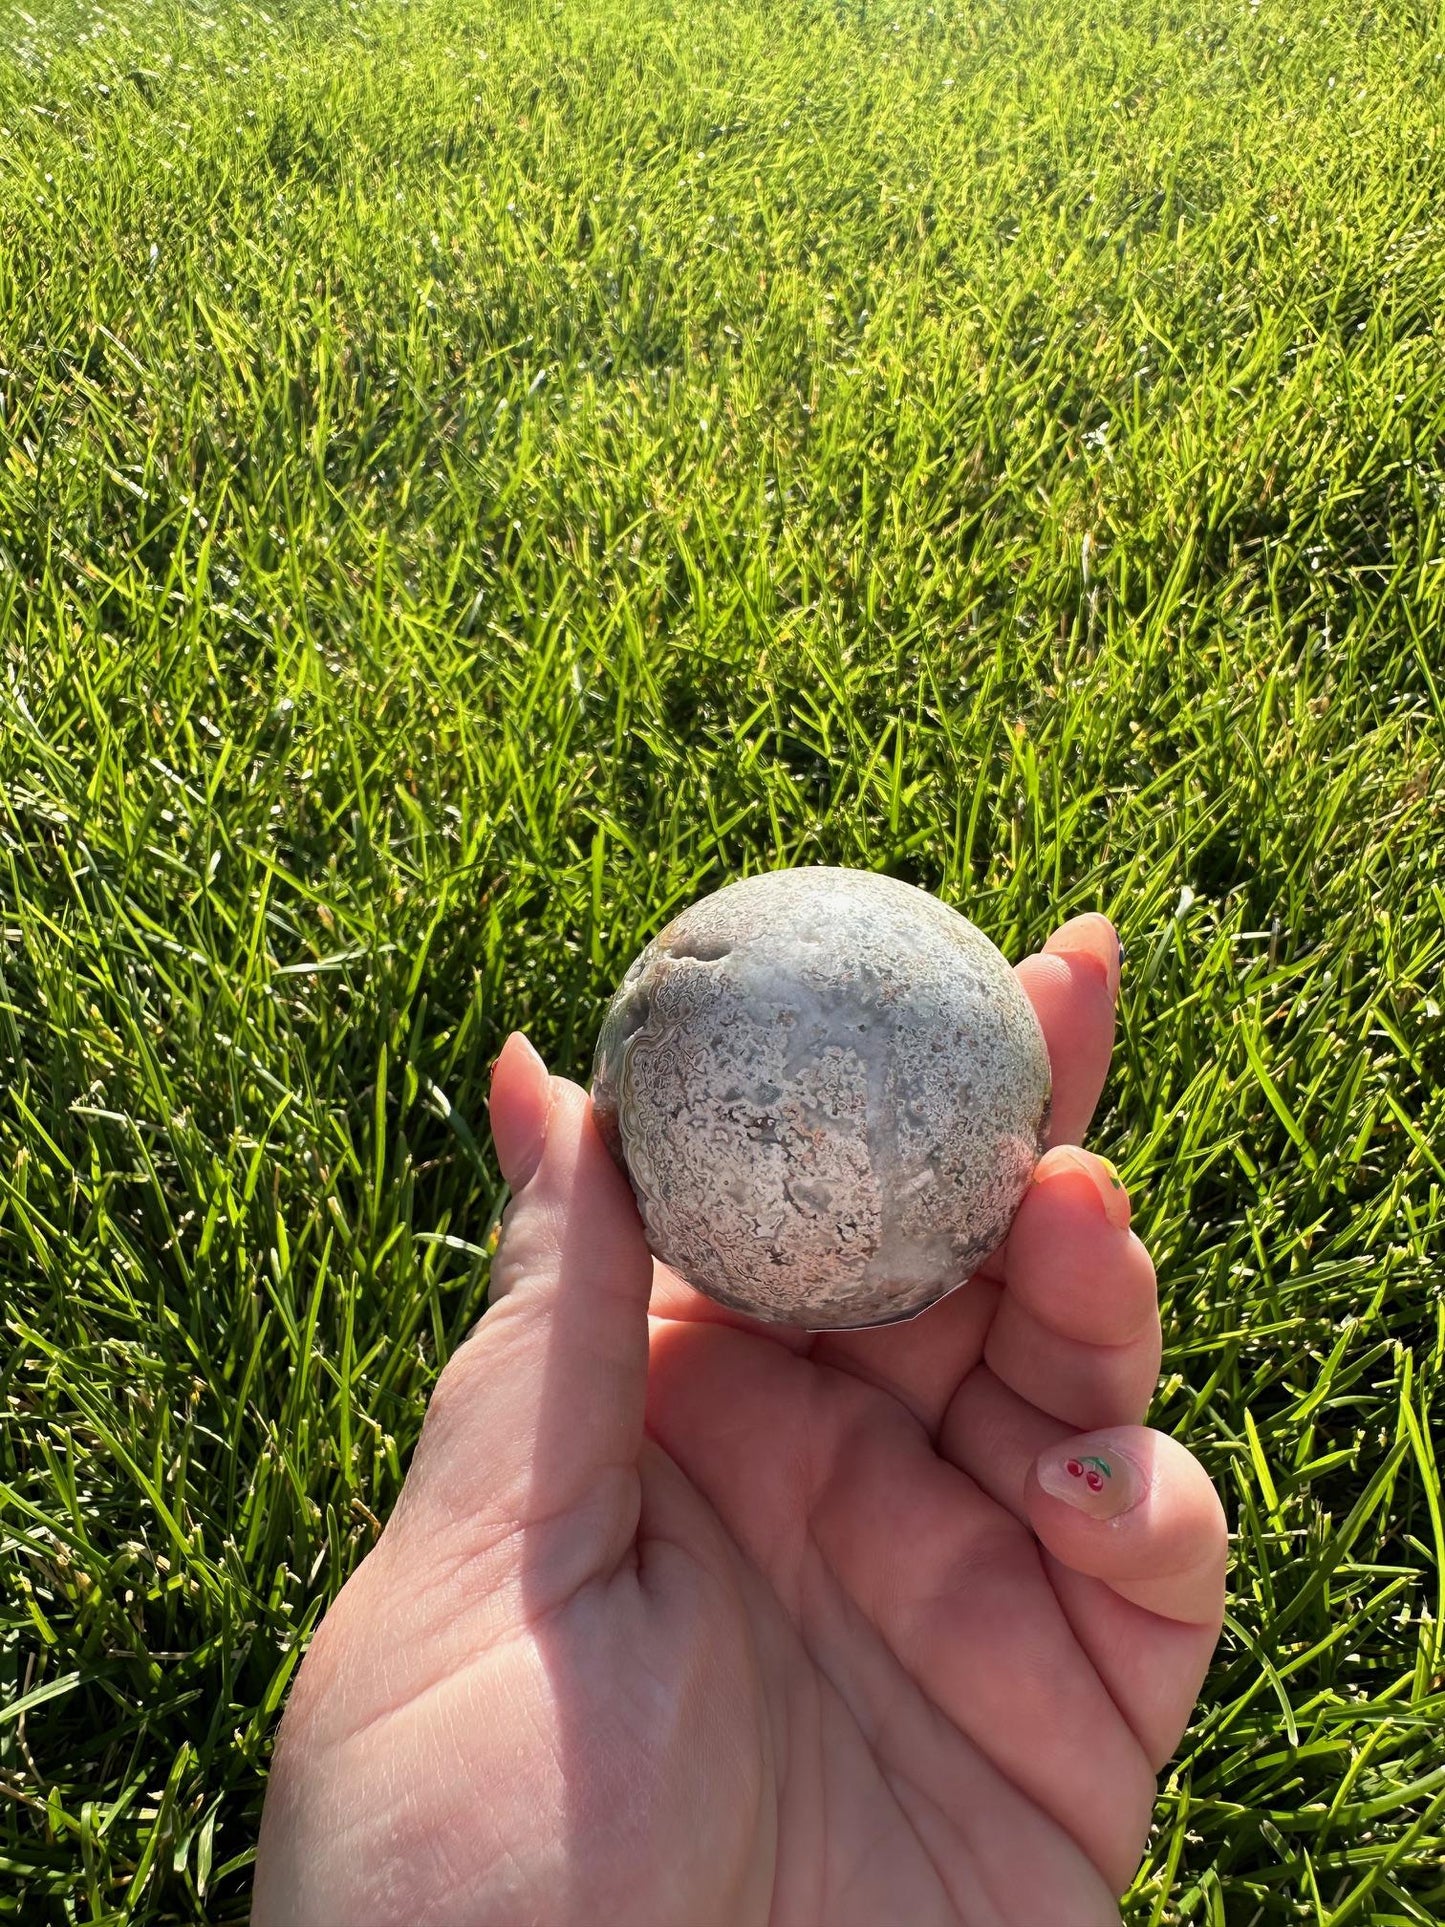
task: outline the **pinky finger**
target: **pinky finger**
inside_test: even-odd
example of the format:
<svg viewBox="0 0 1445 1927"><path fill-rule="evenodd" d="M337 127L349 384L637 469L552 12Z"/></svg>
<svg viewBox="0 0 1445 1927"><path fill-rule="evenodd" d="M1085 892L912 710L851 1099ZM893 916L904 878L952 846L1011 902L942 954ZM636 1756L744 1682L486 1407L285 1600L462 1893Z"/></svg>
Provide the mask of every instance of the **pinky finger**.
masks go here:
<svg viewBox="0 0 1445 1927"><path fill-rule="evenodd" d="M1171 1437L1141 1426L1117 1426L1066 1439L1039 1454L1028 1479L1025 1504L1030 1523L1045 1548L1066 1568L1102 1581L1121 1597L1164 1619L1218 1630L1223 1618L1228 1547L1227 1529L1221 1502L1201 1464Z"/></svg>

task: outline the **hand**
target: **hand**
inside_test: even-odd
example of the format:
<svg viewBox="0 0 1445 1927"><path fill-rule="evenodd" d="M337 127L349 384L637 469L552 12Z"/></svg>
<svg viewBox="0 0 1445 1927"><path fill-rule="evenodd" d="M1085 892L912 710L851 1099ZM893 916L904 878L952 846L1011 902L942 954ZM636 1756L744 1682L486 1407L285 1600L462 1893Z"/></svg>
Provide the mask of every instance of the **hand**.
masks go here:
<svg viewBox="0 0 1445 1927"><path fill-rule="evenodd" d="M259 1842L254 1927L1106 1927L1142 1853L1159 1770L1182 1734L1222 1624L1227 1537L1218 1499L1199 1465L1172 1439L1141 1427L1161 1358L1154 1272L1110 1167L1082 1151L1050 1148L1004 1245L968 1284L908 1324L848 1335L762 1327L710 1304L650 1257L628 1183L608 1157L583 1090L559 1078L514 1034L493 1069L492 1132L512 1196L494 1266L495 1303L440 1376L408 1479L384 1533L324 1619L298 1676L279 1740ZM1119 952L1108 921L1074 918L1018 970L1047 1036L1054 1076L1053 1145L1076 1144L1098 1100L1111 1052Z"/></svg>

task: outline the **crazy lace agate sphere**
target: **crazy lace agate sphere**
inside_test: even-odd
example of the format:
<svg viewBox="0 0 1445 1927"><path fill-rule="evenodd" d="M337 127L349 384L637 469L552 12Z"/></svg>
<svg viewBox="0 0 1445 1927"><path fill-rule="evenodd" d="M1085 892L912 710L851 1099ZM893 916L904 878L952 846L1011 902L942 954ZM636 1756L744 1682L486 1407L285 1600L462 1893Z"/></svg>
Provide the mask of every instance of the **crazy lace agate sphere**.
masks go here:
<svg viewBox="0 0 1445 1927"><path fill-rule="evenodd" d="M884 1324L916 1314L962 1282L1005 1235L1043 1148L1052 1092L1045 1040L1034 1011L1002 953L968 920L922 889L872 872L823 867L767 872L730 885L690 906L661 931L629 968L607 1011L596 1050L592 1096L601 1131L632 1185L653 1252L702 1293L760 1319L824 1329Z"/></svg>

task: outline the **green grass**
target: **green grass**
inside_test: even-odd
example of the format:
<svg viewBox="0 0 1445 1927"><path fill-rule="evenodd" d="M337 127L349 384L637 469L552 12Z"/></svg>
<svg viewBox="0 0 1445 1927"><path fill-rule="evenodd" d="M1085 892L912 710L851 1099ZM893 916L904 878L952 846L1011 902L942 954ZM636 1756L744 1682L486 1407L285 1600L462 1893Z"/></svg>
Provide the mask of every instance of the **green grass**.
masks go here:
<svg viewBox="0 0 1445 1927"><path fill-rule="evenodd" d="M391 1507L438 1368L481 1310L502 1194L485 1126L486 1067L513 1025L582 1079L605 998L630 956L679 904L745 870L801 861L880 867L940 891L1017 956L1073 911L1104 908L1128 940L1120 1045L1095 1141L1123 1166L1163 1284L1167 1356L1154 1422L1182 1436L1219 1481L1237 1537L1230 1621L1127 1911L1130 1927L1432 1924L1445 1914L1445 1543L1435 1442L1445 1421L1442 680L1445 670L1445 18L1435 6L1298 0L623 0L51 5L0 4L0 1917L23 1922L239 1922L276 1714L311 1629Z"/></svg>

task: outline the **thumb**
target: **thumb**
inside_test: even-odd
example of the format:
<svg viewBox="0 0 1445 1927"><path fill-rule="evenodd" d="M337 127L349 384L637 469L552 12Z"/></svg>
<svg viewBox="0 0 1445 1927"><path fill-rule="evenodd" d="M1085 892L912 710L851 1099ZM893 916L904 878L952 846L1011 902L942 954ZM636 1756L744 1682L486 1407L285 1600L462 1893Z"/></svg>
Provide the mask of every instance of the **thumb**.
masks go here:
<svg viewBox="0 0 1445 1927"><path fill-rule="evenodd" d="M587 1320L600 1339L614 1323L619 1303L624 1322L644 1332L653 1262L630 1186L602 1140L588 1095L577 1085L549 1074L540 1055L521 1031L510 1034L494 1066L488 1109L501 1172L512 1192L492 1270L489 1299L493 1306L519 1288L532 1300L549 1301L567 1290L569 1323ZM578 1268L588 1273L588 1291L572 1292ZM614 1307L613 1312L593 1313L598 1303Z"/></svg>
<svg viewBox="0 0 1445 1927"><path fill-rule="evenodd" d="M491 1307L439 1377L407 1482L408 1510L433 1525L480 1513L519 1526L581 1507L606 1485L622 1499L631 1519L615 1521L628 1539L635 1526L635 1468L643 1437L652 1259L630 1187L602 1140L587 1093L568 1080L552 1076L525 1036L510 1035L493 1069L489 1111L498 1158L512 1193L492 1267Z"/></svg>

